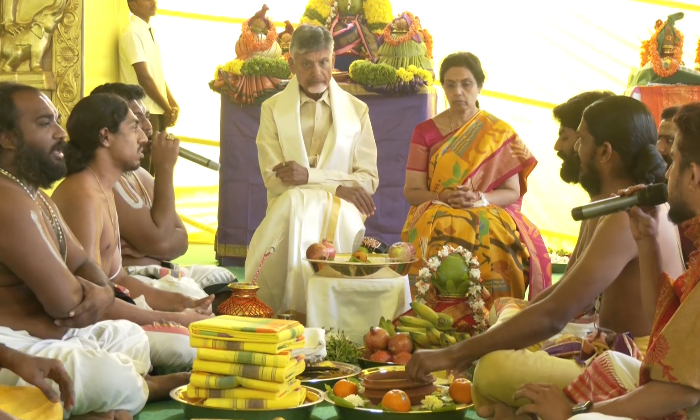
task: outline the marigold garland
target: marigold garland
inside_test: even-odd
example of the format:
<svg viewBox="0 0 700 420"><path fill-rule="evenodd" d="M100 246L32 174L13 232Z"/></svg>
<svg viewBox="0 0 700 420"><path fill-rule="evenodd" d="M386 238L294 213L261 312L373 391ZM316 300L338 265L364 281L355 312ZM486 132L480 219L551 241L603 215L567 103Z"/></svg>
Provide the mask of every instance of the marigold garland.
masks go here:
<svg viewBox="0 0 700 420"><path fill-rule="evenodd" d="M669 68L664 68L662 59L659 52L658 38L663 28L663 22L657 20L655 27L655 31L652 37L648 42L647 47L649 60L655 73L662 77L669 77L675 74L683 63L682 58L682 50L684 42L684 36L681 31L675 28L677 38L673 50L673 56L670 60ZM642 55L642 61L644 61L644 55Z"/></svg>
<svg viewBox="0 0 700 420"><path fill-rule="evenodd" d="M433 59L433 38L431 34L429 33L427 29L423 29L422 31L425 39L425 41L427 52L427 58L431 60Z"/></svg>
<svg viewBox="0 0 700 420"><path fill-rule="evenodd" d="M393 46L397 46L406 42L410 40L421 30L420 19L416 17L410 12L405 12L398 15L397 18L401 18L404 14L408 16L411 20L411 24L408 31L405 35L396 38L392 37L391 24L389 24L385 27L383 36L385 42L389 45Z"/></svg>
<svg viewBox="0 0 700 420"><path fill-rule="evenodd" d="M276 42L278 35L274 26L269 30L265 39L263 40L257 40L257 36L252 31L249 27L248 20L242 24L242 39L245 44L249 52L267 51L271 48L274 42Z"/></svg>
<svg viewBox="0 0 700 420"><path fill-rule="evenodd" d="M695 61L696 65L696 69L700 70L700 41L699 39L698 44L696 51L696 57Z"/></svg>
<svg viewBox="0 0 700 420"><path fill-rule="evenodd" d="M386 25L391 22L393 15L391 2L388 0L365 0L363 4L363 9L368 26L376 35L381 35ZM372 28L377 28L373 30Z"/></svg>

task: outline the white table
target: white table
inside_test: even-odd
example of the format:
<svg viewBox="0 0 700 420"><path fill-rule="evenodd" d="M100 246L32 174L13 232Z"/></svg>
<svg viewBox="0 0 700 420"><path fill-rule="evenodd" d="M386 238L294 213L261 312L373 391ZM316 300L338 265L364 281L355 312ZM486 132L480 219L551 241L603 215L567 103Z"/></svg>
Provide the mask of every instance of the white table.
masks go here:
<svg viewBox="0 0 700 420"><path fill-rule="evenodd" d="M309 278L307 290L307 302L306 327L328 328L333 327L334 331L341 330L353 341L359 344L363 343L363 337L371 326L377 326L381 317L392 320L410 309L411 296L408 276L389 278L356 278L333 278L314 275Z"/></svg>

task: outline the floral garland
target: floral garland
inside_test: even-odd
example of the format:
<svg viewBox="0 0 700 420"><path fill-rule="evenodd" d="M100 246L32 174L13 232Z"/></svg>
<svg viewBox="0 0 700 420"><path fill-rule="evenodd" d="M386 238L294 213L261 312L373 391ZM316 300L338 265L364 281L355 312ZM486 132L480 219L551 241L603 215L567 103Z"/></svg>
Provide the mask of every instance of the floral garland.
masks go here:
<svg viewBox="0 0 700 420"><path fill-rule="evenodd" d="M281 79L289 78L291 71L285 57L276 58L262 57L253 57L246 60L235 59L217 67L214 80L220 77L219 72L221 70L225 72L233 74L237 76L262 76L273 77Z"/></svg>
<svg viewBox="0 0 700 420"><path fill-rule="evenodd" d="M445 259L452 254L458 254L462 256L469 269L469 281L470 285L466 294L469 306L472 310L472 316L475 322L475 329L478 331L484 331L488 326L485 315L487 310L483 297L484 290L481 284L482 282L478 259L473 256L471 252L465 249L461 245L455 248L450 245L444 245L437 255L430 258L427 262L427 266L420 269L418 276L418 280L415 285L417 291L415 300L419 302L426 303L426 295L437 276L437 270Z"/></svg>
<svg viewBox="0 0 700 420"><path fill-rule="evenodd" d="M430 34L426 28L422 30L425 40L426 47L427 51L427 55L426 53L428 59L431 60L433 59L433 38L431 34Z"/></svg>
<svg viewBox="0 0 700 420"><path fill-rule="evenodd" d="M695 61L696 65L696 69L700 70L700 41L699 39L698 44L696 51L696 57Z"/></svg>
<svg viewBox="0 0 700 420"><path fill-rule="evenodd" d="M250 30L248 20L242 24L242 39L245 44L249 52L268 51L276 41L278 35L274 26L272 25L271 29L269 30L265 39L258 41L256 35Z"/></svg>
<svg viewBox="0 0 700 420"><path fill-rule="evenodd" d="M654 33L649 41L644 41L642 45L642 49L641 57L643 66L650 62L655 73L662 77L669 77L675 74L683 63L682 58L682 50L684 42L684 36L681 31L675 28L677 39L673 51L673 56L668 64L668 68L663 67L665 59L662 59L659 52L658 38L665 24L660 20L656 20Z"/></svg>
<svg viewBox="0 0 700 420"><path fill-rule="evenodd" d="M383 32L386 25L391 22L393 15L392 6L390 0L365 0L363 4L363 8L368 27L369 27L370 31L376 35L381 35Z"/></svg>
<svg viewBox="0 0 700 420"><path fill-rule="evenodd" d="M389 24L385 27L383 35L384 41L389 45L393 46L397 46L406 42L410 40L421 30L420 19L416 17L410 12L405 12L397 16L397 18L401 18L404 14L408 16L411 20L411 24L407 33L401 37L395 38L392 35L391 24Z"/></svg>

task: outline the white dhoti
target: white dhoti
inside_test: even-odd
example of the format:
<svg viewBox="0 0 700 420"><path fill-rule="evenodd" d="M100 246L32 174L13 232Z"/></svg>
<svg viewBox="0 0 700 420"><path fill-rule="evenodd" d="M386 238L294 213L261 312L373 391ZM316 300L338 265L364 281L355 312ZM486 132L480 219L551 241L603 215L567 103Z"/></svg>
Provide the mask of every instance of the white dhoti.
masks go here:
<svg viewBox="0 0 700 420"><path fill-rule="evenodd" d="M309 277L314 273L310 263L304 260L306 251L309 246L324 239L332 240L337 253L349 253L359 248L364 237L365 229L362 216L355 206L322 190L294 188L277 197L251 240L246 259L245 277L250 282L254 278L265 253L273 244L279 234L282 238L274 253L267 257L256 280L259 286L258 297L277 313L289 311L306 314L306 291Z"/></svg>
<svg viewBox="0 0 700 420"><path fill-rule="evenodd" d="M145 406L148 396L148 388L143 376L150 370L149 341L143 329L137 325L128 321L104 321L87 328L69 330L61 340L43 340L31 336L25 331L15 331L5 327L0 327L0 342L11 348L30 355L60 360L74 383L76 399L76 404L70 413L64 411L64 417L92 412L100 413L115 410L127 410L134 416ZM10 386L27 386L26 382L7 369L2 369L0 373L0 384ZM52 382L53 389L59 393L58 386Z"/></svg>

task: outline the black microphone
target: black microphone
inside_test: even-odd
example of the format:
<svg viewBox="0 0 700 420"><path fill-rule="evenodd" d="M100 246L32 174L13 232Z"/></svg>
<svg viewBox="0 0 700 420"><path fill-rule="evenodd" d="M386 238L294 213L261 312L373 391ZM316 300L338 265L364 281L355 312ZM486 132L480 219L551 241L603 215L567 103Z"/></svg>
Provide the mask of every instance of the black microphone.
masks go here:
<svg viewBox="0 0 700 420"><path fill-rule="evenodd" d="M219 171L220 167L219 163L211 160L200 155L183 148L179 148L179 156L183 158L198 164L206 167L215 171Z"/></svg>
<svg viewBox="0 0 700 420"><path fill-rule="evenodd" d="M667 184L658 183L660 184L653 184L629 196L608 198L594 202L578 207L572 209L571 213L574 220L579 221L590 219L622 211L626 211L635 206L645 206L650 207L660 205L666 203L668 199Z"/></svg>

